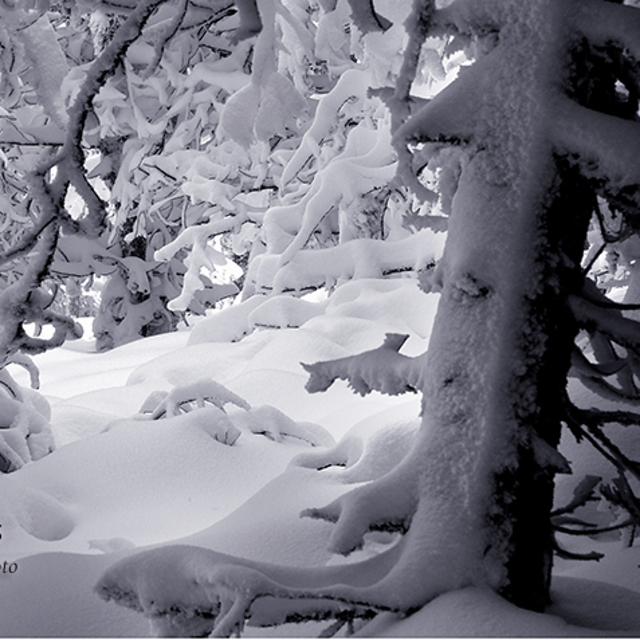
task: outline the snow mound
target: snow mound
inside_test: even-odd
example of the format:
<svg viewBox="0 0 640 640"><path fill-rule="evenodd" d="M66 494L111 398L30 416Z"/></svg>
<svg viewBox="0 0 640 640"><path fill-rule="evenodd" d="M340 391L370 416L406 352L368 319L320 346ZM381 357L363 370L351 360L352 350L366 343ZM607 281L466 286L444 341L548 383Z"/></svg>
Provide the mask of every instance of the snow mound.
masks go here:
<svg viewBox="0 0 640 640"><path fill-rule="evenodd" d="M251 324L248 317L252 311L265 302L265 296L254 296L245 301L233 305L215 313L211 316L199 322L190 332L188 341L189 345L199 344L205 342L231 342L239 340L251 330Z"/></svg>
<svg viewBox="0 0 640 640"><path fill-rule="evenodd" d="M396 467L409 452L420 424L419 416L420 408L419 400L415 399L400 406L382 411L360 422L347 432L333 448L301 453L291 463L301 467L321 470L323 474L345 483L355 483L371 481L384 475Z"/></svg>
<svg viewBox="0 0 640 640"><path fill-rule="evenodd" d="M114 417L112 414L65 402L55 405L55 416L52 427L55 443L58 448L87 437L98 434L106 430L107 426L112 422Z"/></svg>
<svg viewBox="0 0 640 640"><path fill-rule="evenodd" d="M326 305L322 303L316 303L286 295L277 295L268 298L263 304L255 308L248 316L250 327L290 328L299 327L312 318L322 314Z"/></svg>
<svg viewBox="0 0 640 640"><path fill-rule="evenodd" d="M471 588L445 593L411 616L401 619L392 614L382 614L357 633L357 637L569 637L636 636L640 628L640 594L632 591L601 582L585 581L565 578L558 580L552 591L553 598L558 601L546 615L524 610L509 603L490 590ZM612 606L601 607L604 602Z"/></svg>
<svg viewBox="0 0 640 640"><path fill-rule="evenodd" d="M75 527L75 521L69 509L43 490L34 489L21 484L16 478L16 473L9 476L0 475L0 519L5 537L14 537L18 528L37 539L47 541L54 541L66 538Z"/></svg>

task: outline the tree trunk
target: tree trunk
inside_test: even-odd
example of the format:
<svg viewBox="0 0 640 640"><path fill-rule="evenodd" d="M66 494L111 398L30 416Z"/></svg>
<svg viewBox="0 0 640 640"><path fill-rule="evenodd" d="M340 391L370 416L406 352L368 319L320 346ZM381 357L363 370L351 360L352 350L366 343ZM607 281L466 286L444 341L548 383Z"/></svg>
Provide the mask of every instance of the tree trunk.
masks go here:
<svg viewBox="0 0 640 640"><path fill-rule="evenodd" d="M510 186L489 187L481 174L482 157L476 157L467 167L456 197L446 251L441 268L442 293L426 363L422 436L415 455L423 456L420 506L409 532L451 551L444 569L451 575L458 571L460 587L468 582L487 583L517 605L539 611L548 603L552 550L551 512L554 473L566 465L556 450L559 441L566 379L576 329L566 303L567 293L581 285L579 266L593 200L584 182L567 170L548 172L550 200L509 205ZM503 225L495 226L495 216L503 217Z"/></svg>
<svg viewBox="0 0 640 640"><path fill-rule="evenodd" d="M583 284L580 266L588 225L593 208L593 195L588 185L574 171L559 167L558 175L559 185L551 203L540 212L541 236L545 247L538 258L539 282L532 283L535 294L526 296L522 306L528 320L521 329L521 349L524 354L538 354L527 358L526 371L521 375L515 374L513 389L514 408L521 428L533 434L533 442L518 445L519 464L515 471L508 470L497 476L497 485L511 486L512 502L504 501L504 511L512 521L511 544L507 569L507 584L501 591L506 598L521 606L540 611L548 604L553 548L550 514L553 506L554 471L563 471L566 463L560 459L554 464L555 451L559 443L567 375L577 327L566 303L568 292L578 292ZM535 389L535 403L522 403L527 387ZM534 442L539 438L544 443L541 447Z"/></svg>
<svg viewBox="0 0 640 640"><path fill-rule="evenodd" d="M454 586L476 583L489 585L517 605L541 612L548 602L553 546L550 520L555 472L569 469L558 452L566 379L576 327L566 302L568 293L581 287L580 263L593 203L592 193L583 179L554 155L549 128L553 120L556 89L566 83L562 63L566 45L561 25L571 4L548 0L530 0L525 3L504 2L509 18L495 50L466 74L487 72L488 80L478 86L473 107L483 130L474 132L477 150L464 168L453 203L446 250L434 278L443 291L430 342L425 371L422 433L415 455L423 457L419 507L408 534L446 550L444 563Z"/></svg>

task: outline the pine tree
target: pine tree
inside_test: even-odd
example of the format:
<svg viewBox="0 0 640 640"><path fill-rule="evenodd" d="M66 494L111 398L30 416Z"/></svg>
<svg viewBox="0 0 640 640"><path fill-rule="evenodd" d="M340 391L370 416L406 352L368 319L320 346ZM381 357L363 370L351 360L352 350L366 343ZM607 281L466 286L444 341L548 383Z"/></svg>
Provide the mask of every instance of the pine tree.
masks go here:
<svg viewBox="0 0 640 640"><path fill-rule="evenodd" d="M407 26L410 41L392 104L401 176L426 198L435 199L422 183L421 168L440 162L452 197L446 249L437 267L422 278L423 285L442 294L427 354L414 359L401 355L402 336L390 336L380 349L343 360L309 365L311 391L324 389L336 378L346 379L362 394L373 388L390 394L411 390L422 392L423 424L412 452L390 473L306 514L336 522L330 545L344 555L361 546L368 530L402 531L403 538L388 550L361 563L311 570L272 566L187 547L171 547L145 552L119 563L104 575L98 587L101 596L148 613L159 632L226 635L240 630L248 617L251 625L328 618L343 622L385 611L411 613L441 593L471 585L490 587L518 606L540 611L548 604L554 539L552 519L554 475L570 468L557 449L563 425L598 449L619 473L605 494L629 511L631 523L638 521L640 503L629 479L639 477L640 467L604 433L608 424L638 424L638 416L628 411L606 412L576 407L565 391L569 367L615 397L636 401L637 324L585 280L581 263L590 221L601 197L635 232L640 176L635 158L640 131L637 123L639 10L603 0L455 0L438 9L431 0L417 0ZM476 62L426 105L418 110L409 92L426 36L440 34L454 37L449 46L473 46ZM588 332L595 347L587 356L573 347L580 329ZM577 503L592 493L593 483L576 496Z"/></svg>

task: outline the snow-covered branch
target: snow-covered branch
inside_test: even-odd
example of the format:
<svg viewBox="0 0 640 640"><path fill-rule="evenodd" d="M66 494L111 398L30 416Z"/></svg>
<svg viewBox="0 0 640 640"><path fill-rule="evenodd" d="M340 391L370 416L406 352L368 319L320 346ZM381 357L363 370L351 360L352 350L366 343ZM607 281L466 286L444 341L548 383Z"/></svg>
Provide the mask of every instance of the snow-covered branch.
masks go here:
<svg viewBox="0 0 640 640"><path fill-rule="evenodd" d="M633 320L626 318L618 311L601 307L581 296L573 295L569 297L570 306L578 322L586 329L593 332L600 332L614 341L621 346L632 351L640 356L640 338L638 334L638 323Z"/></svg>
<svg viewBox="0 0 640 640"><path fill-rule="evenodd" d="M632 56L636 61L640 61L640 10L636 7L628 6L602 0L587 0L581 2L578 10L573 17L575 28L595 46L619 46Z"/></svg>
<svg viewBox="0 0 640 640"><path fill-rule="evenodd" d="M281 256L268 254L256 256L247 274L247 282L252 283L257 291L264 290L278 292L291 291L298 292L317 289L325 285L330 286L353 279L382 277L407 271L419 272L434 264L441 256L444 234L425 229L399 240L354 239L339 245L322 249L298 251L285 266L281 266Z"/></svg>
<svg viewBox="0 0 640 640"><path fill-rule="evenodd" d="M105 205L87 179L84 167L85 156L81 146L87 117L93 107L94 99L106 81L116 70L132 44L139 38L145 24L158 7L167 0L141 0L122 26L117 31L113 39L96 60L92 63L72 104L68 110L69 121L66 141L58 156L68 174L69 179L87 205L89 212L81 221L82 231L92 237L100 236L105 226Z"/></svg>
<svg viewBox="0 0 640 640"><path fill-rule="evenodd" d="M640 183L640 173L636 163L637 150L640 143L640 127L638 123L602 113L586 108L567 98L558 98L552 130L552 138L558 154L565 156L579 167L584 176L603 186L604 192L618 204L627 208L632 212L637 209L640 198L637 194Z"/></svg>
<svg viewBox="0 0 640 640"><path fill-rule="evenodd" d="M350 584L349 567L330 567L314 570L282 567L232 557L206 549L186 546L174 546L145 552L116 564L102 577L95 589L99 596L140 612L149 617L157 634L163 635L227 637L242 632L247 621L251 626L262 627L278 625L291 621L322 620L347 616L353 619L371 619L378 611L394 609L361 600L355 602L327 587L331 579L342 580L344 592L358 592ZM382 562L368 562L369 575L374 580L388 568ZM261 606L260 598L268 598L268 606Z"/></svg>
<svg viewBox="0 0 640 640"><path fill-rule="evenodd" d="M398 353L409 335L387 334L383 345L379 348L356 355L336 360L302 365L311 374L305 388L310 392L326 391L336 379L346 380L354 391L364 396L374 390L389 395L399 395L409 391L416 392L421 388L422 368L421 360L408 357Z"/></svg>

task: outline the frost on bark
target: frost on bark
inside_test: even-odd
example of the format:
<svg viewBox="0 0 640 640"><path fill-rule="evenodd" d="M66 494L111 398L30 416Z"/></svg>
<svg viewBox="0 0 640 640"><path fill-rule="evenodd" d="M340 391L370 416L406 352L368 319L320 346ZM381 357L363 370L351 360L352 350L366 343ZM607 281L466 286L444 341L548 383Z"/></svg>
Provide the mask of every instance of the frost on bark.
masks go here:
<svg viewBox="0 0 640 640"><path fill-rule="evenodd" d="M392 352L389 380L371 366L375 352L310 367L315 387L324 388L335 378L348 379L356 389L418 390L423 396L421 429L411 452L391 472L340 497L330 505L304 513L336 523L329 544L336 553L347 554L363 545L370 530L390 530L404 535L386 551L361 563L310 570L285 568L182 547L151 550L119 562L104 575L97 588L101 596L147 614L159 633L229 635L247 623L256 626L309 619L365 620L381 610L409 614L443 592L471 585L488 586L519 606L541 611L548 602L553 545L552 511L554 474L570 470L557 448L563 423L602 450L621 472L621 480L609 492L632 512L639 501L629 491L626 472L640 473L603 433L604 424L631 417L579 409L570 405L565 389L576 332L582 327L624 347L631 354L640 352L630 324L586 287L580 265L589 221L599 193L631 221L637 206L640 172L635 161L640 127L614 110L619 98L610 90L621 69L627 69L627 103L637 110L640 11L600 0L456 0L438 11L429 0L418 0L408 24L422 26L412 30L408 57L399 80L394 109L402 124L394 131L404 177L416 181L417 171L443 148L455 144L462 150L461 171L452 201L447 243L437 269L424 283L442 294L427 354L417 359L403 358L400 339L392 336L378 351L380 370ZM408 90L426 28L436 33L452 33L476 46L477 62L413 116ZM592 376L618 375L619 369L591 363ZM393 379L405 372L406 386ZM328 463L324 454L317 468Z"/></svg>

